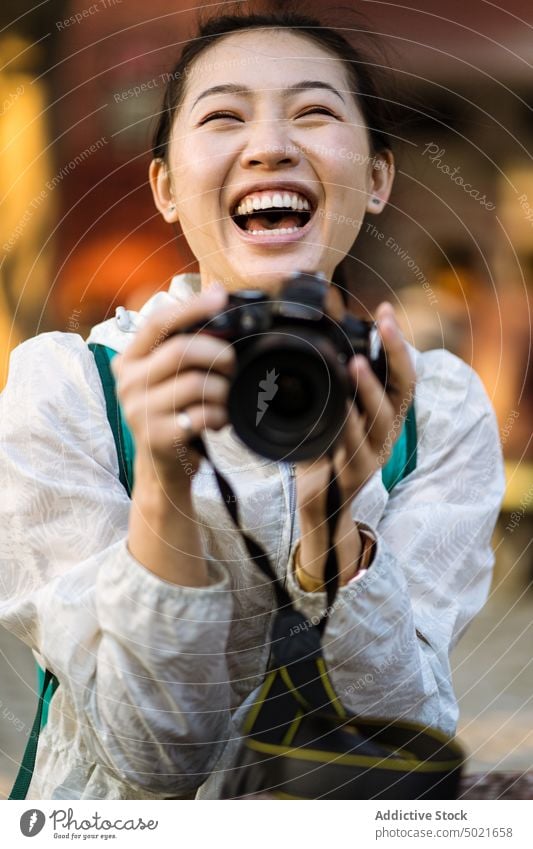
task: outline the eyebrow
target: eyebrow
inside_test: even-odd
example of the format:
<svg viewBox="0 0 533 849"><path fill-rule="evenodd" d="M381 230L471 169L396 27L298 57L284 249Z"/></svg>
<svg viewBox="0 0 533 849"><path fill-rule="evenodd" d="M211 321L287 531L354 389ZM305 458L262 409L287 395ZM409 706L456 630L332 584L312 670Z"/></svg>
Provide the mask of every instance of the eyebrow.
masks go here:
<svg viewBox="0 0 533 849"><path fill-rule="evenodd" d="M198 96L192 105L191 109L202 99L208 96L227 93L244 95L249 97L253 93L253 89L237 84L228 83L214 86L207 89ZM298 91L314 89L319 89L331 91L340 98L343 103L345 103L343 96L332 86L328 83L318 80L304 80L288 87L282 91L282 96L287 97Z"/></svg>

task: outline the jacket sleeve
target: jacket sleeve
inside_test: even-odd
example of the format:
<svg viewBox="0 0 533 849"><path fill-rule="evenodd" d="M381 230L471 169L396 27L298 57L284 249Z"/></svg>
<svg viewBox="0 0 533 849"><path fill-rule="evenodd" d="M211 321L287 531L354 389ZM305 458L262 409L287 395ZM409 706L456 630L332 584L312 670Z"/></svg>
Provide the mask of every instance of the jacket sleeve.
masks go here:
<svg viewBox="0 0 533 849"><path fill-rule="evenodd" d="M81 748L128 783L167 797L190 793L202 782L216 760L229 725L229 694L225 649L232 612L231 592L224 567L209 559L211 585L201 589L178 586L160 579L130 556L126 543L130 502L118 478L118 464L99 377L92 355L79 335L50 332L20 345L12 354L9 381L0 398L0 622L39 654L67 693L75 711Z"/></svg>
<svg viewBox="0 0 533 849"><path fill-rule="evenodd" d="M493 561L491 539L505 487L500 443L495 417L479 378L466 364L446 351L433 351L418 356L416 399L418 442L417 468L388 495L377 472L353 501L351 516L371 530L378 544L369 571L340 590L325 630L324 653L336 692L350 713L415 721L455 734L458 711L451 681L449 653L471 620L485 603L490 584ZM305 594L297 583L290 563L289 588L300 609L313 620L326 607L323 593Z"/></svg>

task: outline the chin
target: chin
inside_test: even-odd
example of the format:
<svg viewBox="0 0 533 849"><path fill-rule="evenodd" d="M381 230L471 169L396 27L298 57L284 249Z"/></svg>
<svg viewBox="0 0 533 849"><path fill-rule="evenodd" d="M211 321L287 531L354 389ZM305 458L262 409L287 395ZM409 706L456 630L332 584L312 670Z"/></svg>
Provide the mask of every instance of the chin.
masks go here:
<svg viewBox="0 0 533 849"><path fill-rule="evenodd" d="M296 256L292 259L280 257L277 262L262 263L252 263L248 272L243 275L242 266L239 275L235 275L235 289L261 289L270 293L276 293L293 272L305 272L314 273L323 269L325 265L318 260L300 259Z"/></svg>

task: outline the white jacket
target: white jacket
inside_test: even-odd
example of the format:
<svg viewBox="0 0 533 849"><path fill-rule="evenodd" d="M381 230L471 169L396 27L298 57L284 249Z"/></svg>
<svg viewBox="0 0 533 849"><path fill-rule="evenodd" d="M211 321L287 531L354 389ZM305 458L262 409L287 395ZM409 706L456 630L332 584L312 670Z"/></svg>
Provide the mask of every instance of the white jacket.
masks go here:
<svg viewBox="0 0 533 849"><path fill-rule="evenodd" d="M227 740L237 738L243 702L264 674L273 597L268 583L249 561L219 495L210 465L203 462L192 486L211 579L208 588L181 587L161 580L130 556L126 544L130 502L119 480L116 454L94 358L80 335L53 331L21 344L12 354L8 384L0 398L0 623L30 646L60 681L40 743L30 798L167 798L193 795L210 773L201 795L217 797L218 778L229 761ZM417 469L388 495L377 472L352 503L353 519L366 523L378 540L374 561L364 576L342 588L324 635L325 656L336 692L351 713L410 719L454 734L458 712L450 678L449 652L488 595L493 559L490 542L505 487L496 417L478 376L464 363L443 349L421 354L413 351L417 374L416 411L419 444ZM213 462L228 476L238 496L243 526L264 546L301 610L311 618L320 614L325 597L301 592L292 575L291 556L298 533L291 466L263 460L242 445L229 426L206 436ZM168 293L159 293L137 314L125 314L119 328L114 318L94 328L89 339L123 351L146 315L173 299L186 299L199 284L195 274L175 277Z"/></svg>

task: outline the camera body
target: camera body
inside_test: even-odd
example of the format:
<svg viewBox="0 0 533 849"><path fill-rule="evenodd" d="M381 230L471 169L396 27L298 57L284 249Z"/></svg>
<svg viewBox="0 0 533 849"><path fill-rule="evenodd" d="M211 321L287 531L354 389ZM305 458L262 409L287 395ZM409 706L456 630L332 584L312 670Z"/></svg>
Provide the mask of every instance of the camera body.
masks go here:
<svg viewBox="0 0 533 849"><path fill-rule="evenodd" d="M186 332L202 331L232 343L235 349L237 366L231 383L228 401L229 418L238 436L255 452L271 460L293 462L316 458L331 450L342 431L347 416L346 400L358 401L346 364L354 354L363 354L382 383L386 386L387 366L379 335L374 323L346 314L338 322L328 315L324 308L328 285L320 274L294 273L283 285L279 295L274 298L260 290L245 290L228 296L228 307L209 321L189 327Z"/></svg>

